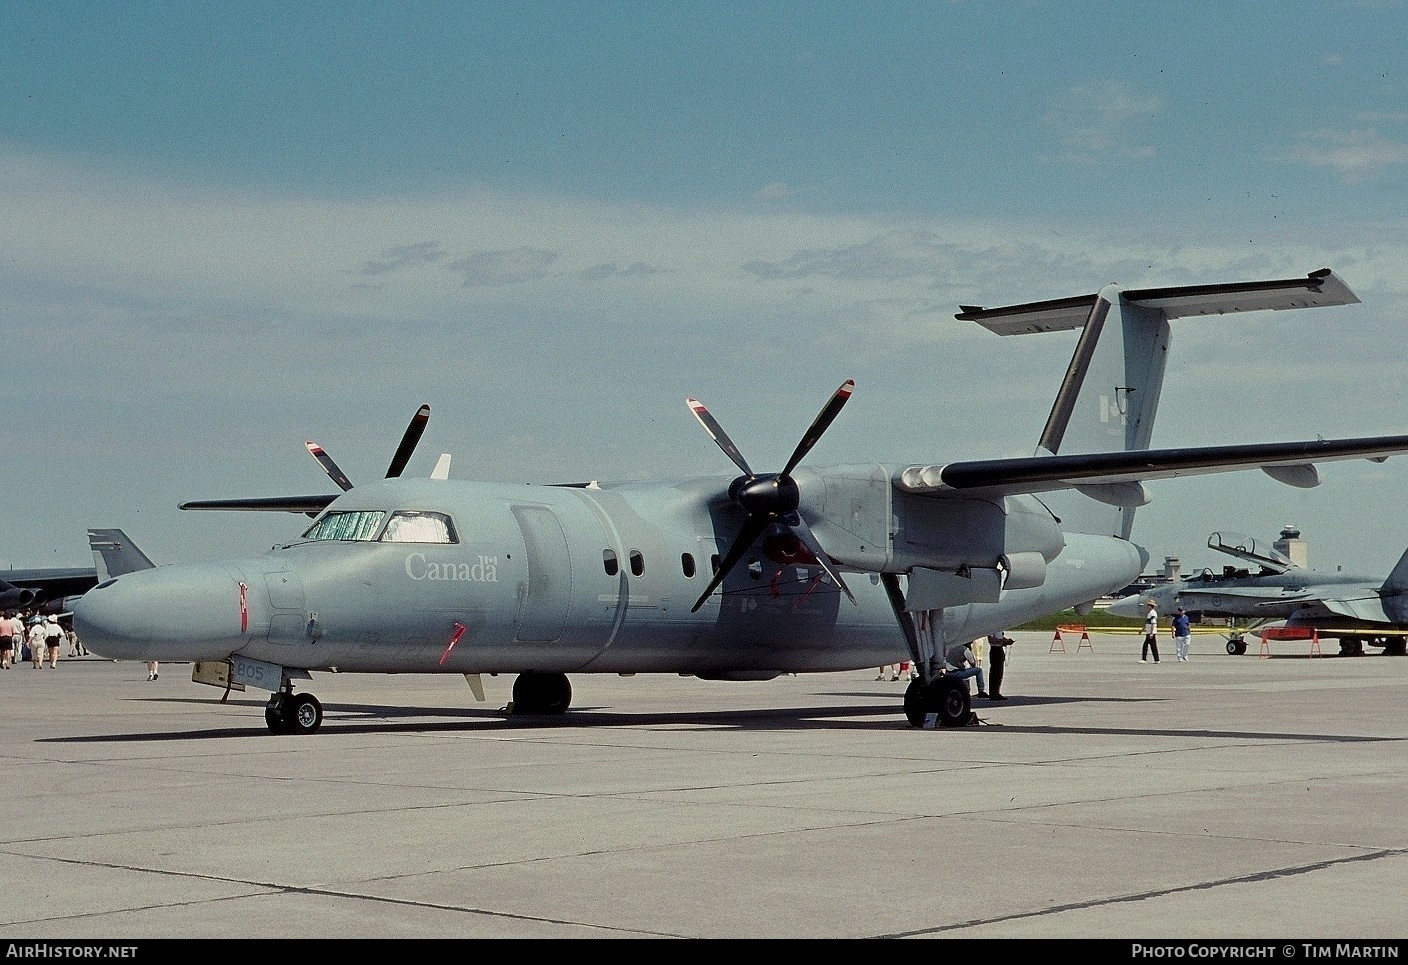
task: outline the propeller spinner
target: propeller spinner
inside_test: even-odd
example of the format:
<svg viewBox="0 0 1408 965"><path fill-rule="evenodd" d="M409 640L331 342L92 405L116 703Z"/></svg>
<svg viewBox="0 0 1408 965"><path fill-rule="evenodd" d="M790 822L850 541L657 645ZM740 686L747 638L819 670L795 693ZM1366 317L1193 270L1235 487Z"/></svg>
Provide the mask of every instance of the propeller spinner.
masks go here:
<svg viewBox="0 0 1408 965"><path fill-rule="evenodd" d="M411 420L393 457L386 474L386 478L400 477L426 428L430 412L430 406L424 403ZM308 440L306 446L311 455L315 458L329 476L344 492L353 488L352 483L320 445Z"/></svg>
<svg viewBox="0 0 1408 965"><path fill-rule="evenodd" d="M744 474L733 481L728 488L729 497L748 513L743 526L710 582L690 612L696 612L742 558L757 539L773 524L779 524L798 541L854 604L855 597L828 561L828 557L799 513L800 491L790 474L824 433L853 393L855 382L847 379L837 390L815 419L780 473L754 473L741 453L717 421L703 404L692 397L685 401L705 431Z"/></svg>

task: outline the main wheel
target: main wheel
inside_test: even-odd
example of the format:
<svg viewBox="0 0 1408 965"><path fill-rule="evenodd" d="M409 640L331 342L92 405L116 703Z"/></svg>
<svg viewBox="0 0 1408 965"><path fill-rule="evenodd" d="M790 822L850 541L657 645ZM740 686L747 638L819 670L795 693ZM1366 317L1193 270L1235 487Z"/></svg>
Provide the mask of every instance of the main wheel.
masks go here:
<svg viewBox="0 0 1408 965"><path fill-rule="evenodd" d="M1247 648L1246 640L1240 638L1234 638L1229 640L1226 646L1227 653L1231 655L1240 655L1245 653Z"/></svg>
<svg viewBox="0 0 1408 965"><path fill-rule="evenodd" d="M964 682L943 677L927 685L920 679L912 680L906 690L904 701L905 714L912 727L923 727L929 714L936 714L938 725L944 727L966 726L971 716L971 704L969 692Z"/></svg>
<svg viewBox="0 0 1408 965"><path fill-rule="evenodd" d="M311 734L319 729L323 720L323 712L320 702L310 694L289 695L285 702L286 712L286 728L290 733Z"/></svg>
<svg viewBox="0 0 1408 965"><path fill-rule="evenodd" d="M1364 652L1363 648L1364 642L1362 638L1354 637L1343 637L1340 641L1340 656L1362 656Z"/></svg>
<svg viewBox="0 0 1408 965"><path fill-rule="evenodd" d="M1408 655L1408 642L1402 637L1396 637L1387 641L1384 651L1385 655L1394 656L1403 656Z"/></svg>
<svg viewBox="0 0 1408 965"><path fill-rule="evenodd" d="M513 684L513 713L518 714L555 715L564 713L569 707L572 693L570 683L565 674L550 672L529 672L520 673Z"/></svg>

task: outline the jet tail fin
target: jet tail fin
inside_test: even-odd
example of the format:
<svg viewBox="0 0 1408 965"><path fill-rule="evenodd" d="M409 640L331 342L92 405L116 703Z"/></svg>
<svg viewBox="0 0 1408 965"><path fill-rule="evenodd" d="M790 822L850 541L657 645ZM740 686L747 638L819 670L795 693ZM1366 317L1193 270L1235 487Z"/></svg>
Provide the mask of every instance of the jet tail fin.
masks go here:
<svg viewBox="0 0 1408 965"><path fill-rule="evenodd" d="M1139 451L1149 448L1171 340L1170 319L1187 316L1351 304L1360 301L1330 269L1321 269L1302 278L1239 283L1126 290L1112 283L1094 294L990 309L964 306L957 319L975 321L1001 336L1080 329L1078 341L1037 445L1036 455L1067 455ZM1047 504L1068 530L1130 539L1135 509L1149 500L1140 483L1109 485L1094 483L1046 496Z"/></svg>
<svg viewBox="0 0 1408 965"><path fill-rule="evenodd" d="M1379 590L1380 597L1384 611L1396 624L1408 623L1408 549L1403 554Z"/></svg>
<svg viewBox="0 0 1408 965"><path fill-rule="evenodd" d="M88 536L90 547L93 553L97 578L99 583L123 574L140 570L154 568L155 564L119 529L88 529Z"/></svg>

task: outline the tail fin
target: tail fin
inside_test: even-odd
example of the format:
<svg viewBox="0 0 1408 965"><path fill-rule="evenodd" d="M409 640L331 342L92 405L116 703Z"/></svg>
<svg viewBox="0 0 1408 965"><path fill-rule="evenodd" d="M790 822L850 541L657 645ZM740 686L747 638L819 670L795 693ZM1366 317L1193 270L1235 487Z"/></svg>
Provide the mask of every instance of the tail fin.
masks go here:
<svg viewBox="0 0 1408 965"><path fill-rule="evenodd" d="M99 583L123 574L140 570L154 568L155 564L119 529L88 529L88 540L94 556L97 579Z"/></svg>
<svg viewBox="0 0 1408 965"><path fill-rule="evenodd" d="M1408 551L1405 551L1378 591L1385 612L1392 621L1399 624L1408 623Z"/></svg>
<svg viewBox="0 0 1408 965"><path fill-rule="evenodd" d="M1130 290L1112 284L1092 295L989 309L964 306L957 319L975 321L1001 336L1078 329L1082 330L1037 446L1037 454L1091 454L1149 449L1171 340L1170 319L1185 316L1351 304L1360 301L1329 268L1298 279ZM1067 530L1130 539L1136 508L1149 500L1141 485L1124 483L1112 485L1092 484L1044 497Z"/></svg>

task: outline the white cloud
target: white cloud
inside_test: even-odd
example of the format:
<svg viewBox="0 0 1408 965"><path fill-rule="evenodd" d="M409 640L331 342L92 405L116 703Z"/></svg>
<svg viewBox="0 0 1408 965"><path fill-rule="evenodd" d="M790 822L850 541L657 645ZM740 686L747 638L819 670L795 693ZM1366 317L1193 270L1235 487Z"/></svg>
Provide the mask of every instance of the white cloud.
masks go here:
<svg viewBox="0 0 1408 965"><path fill-rule="evenodd" d="M783 182L772 182L755 192L754 199L763 202L779 200L791 196L794 192L791 186Z"/></svg>
<svg viewBox="0 0 1408 965"><path fill-rule="evenodd" d="M1388 139L1372 128L1356 130L1321 129L1302 133L1299 143L1288 152L1289 159L1311 166L1332 169L1345 183L1357 183L1379 177L1391 168L1408 163L1408 144Z"/></svg>
<svg viewBox="0 0 1408 965"><path fill-rule="evenodd" d="M1098 163L1116 159L1142 159L1154 156L1156 151L1152 144L1142 142L1138 122L1154 117L1162 110L1162 102L1155 96L1139 96L1121 81L1078 85L1068 90L1043 118L1043 123L1066 149L1063 160L1085 163Z"/></svg>

